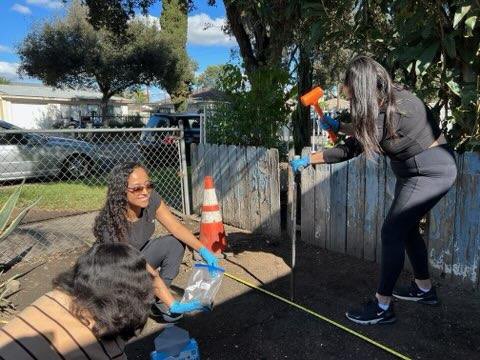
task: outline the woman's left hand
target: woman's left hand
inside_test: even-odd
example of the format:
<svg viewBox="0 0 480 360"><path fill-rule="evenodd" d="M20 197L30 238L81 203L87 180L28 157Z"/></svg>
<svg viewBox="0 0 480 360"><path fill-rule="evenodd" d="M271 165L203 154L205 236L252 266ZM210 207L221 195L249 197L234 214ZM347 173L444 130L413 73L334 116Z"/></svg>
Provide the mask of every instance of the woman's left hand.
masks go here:
<svg viewBox="0 0 480 360"><path fill-rule="evenodd" d="M209 266L219 267L217 257L204 246L202 246L199 250L198 252Z"/></svg>
<svg viewBox="0 0 480 360"><path fill-rule="evenodd" d="M332 131L337 134L340 128L340 122L337 120L328 115L324 115L320 120L320 124L323 130Z"/></svg>

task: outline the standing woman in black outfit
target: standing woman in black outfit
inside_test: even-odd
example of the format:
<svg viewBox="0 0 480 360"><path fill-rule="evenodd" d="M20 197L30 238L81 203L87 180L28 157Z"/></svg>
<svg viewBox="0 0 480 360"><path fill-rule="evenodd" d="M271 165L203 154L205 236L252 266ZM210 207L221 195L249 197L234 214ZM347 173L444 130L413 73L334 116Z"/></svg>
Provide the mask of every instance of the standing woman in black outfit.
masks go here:
<svg viewBox="0 0 480 360"><path fill-rule="evenodd" d="M384 222L381 233L382 244L381 271L379 283L374 299L356 309L347 310L346 317L356 323L367 324L392 323L396 320L393 308L392 297L433 305L438 303L436 292L429 277L427 248L419 230L420 220L448 191L455 182L457 171L454 155L432 114L423 102L412 93L393 83L387 71L377 62L367 56L357 56L350 64L345 75L343 90L350 102L351 124L343 123L326 116L322 120L322 128L351 135L342 145L292 161L291 165L295 171L310 164L334 163L347 160L365 152L369 159L376 153L384 154L390 157L392 170L397 178L393 202ZM414 279L409 287L393 289L404 265L405 251L409 257L414 271Z"/></svg>

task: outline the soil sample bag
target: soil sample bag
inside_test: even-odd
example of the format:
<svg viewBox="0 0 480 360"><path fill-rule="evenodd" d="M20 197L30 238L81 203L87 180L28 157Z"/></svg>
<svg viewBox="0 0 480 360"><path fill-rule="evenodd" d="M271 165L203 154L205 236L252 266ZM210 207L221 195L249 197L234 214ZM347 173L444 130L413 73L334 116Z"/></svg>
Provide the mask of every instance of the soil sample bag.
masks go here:
<svg viewBox="0 0 480 360"><path fill-rule="evenodd" d="M199 301L204 305L206 309L212 310L215 296L220 288L224 272L224 269L203 264L196 263L190 277L181 302L187 302L195 299Z"/></svg>

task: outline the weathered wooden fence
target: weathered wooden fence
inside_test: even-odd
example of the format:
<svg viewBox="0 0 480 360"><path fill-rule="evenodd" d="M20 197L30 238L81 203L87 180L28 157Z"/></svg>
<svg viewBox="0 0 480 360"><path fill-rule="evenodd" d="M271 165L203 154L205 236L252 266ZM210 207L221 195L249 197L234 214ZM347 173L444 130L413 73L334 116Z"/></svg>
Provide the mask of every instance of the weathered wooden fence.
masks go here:
<svg viewBox="0 0 480 360"><path fill-rule="evenodd" d="M276 149L205 144L192 144L191 153L192 204L194 213L199 214L203 198L203 180L206 175L214 176L217 196L222 210L223 219L225 223L244 229L273 236L280 236L281 232L279 155Z"/></svg>
<svg viewBox="0 0 480 360"><path fill-rule="evenodd" d="M390 207L394 195L395 179L387 159L380 157L372 161L366 161L364 155L346 162L328 165L319 165L305 169L301 176L301 228L302 240L326 249L378 262L380 258L381 248L380 234L383 220ZM428 246L431 268L434 275L454 279L468 286L479 287L480 267L480 153L465 153L457 156L458 175L456 184L428 215L425 237Z"/></svg>

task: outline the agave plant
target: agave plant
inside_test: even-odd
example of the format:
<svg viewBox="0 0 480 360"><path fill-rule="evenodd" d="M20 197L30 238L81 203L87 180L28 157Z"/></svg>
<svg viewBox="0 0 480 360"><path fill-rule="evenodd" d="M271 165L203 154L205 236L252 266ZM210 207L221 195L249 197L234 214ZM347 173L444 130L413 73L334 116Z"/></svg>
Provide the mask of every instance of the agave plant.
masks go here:
<svg viewBox="0 0 480 360"><path fill-rule="evenodd" d="M14 219L10 221L10 217L11 217L16 205L20 195L25 179L22 183L8 199L1 209L0 212L0 242L4 240L18 225L31 208L37 204L40 199L34 201L20 212Z"/></svg>
<svg viewBox="0 0 480 360"><path fill-rule="evenodd" d="M10 220L11 217L19 198L24 181L22 183L8 199L2 207L0 211L0 242L7 238L19 224L31 208L37 204L40 199L34 201L22 210L20 212L14 219ZM20 284L17 279L19 275L10 278L5 281L0 283L0 312L7 312L15 309L14 305L7 298L19 290ZM0 276L4 273L0 263Z"/></svg>

